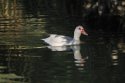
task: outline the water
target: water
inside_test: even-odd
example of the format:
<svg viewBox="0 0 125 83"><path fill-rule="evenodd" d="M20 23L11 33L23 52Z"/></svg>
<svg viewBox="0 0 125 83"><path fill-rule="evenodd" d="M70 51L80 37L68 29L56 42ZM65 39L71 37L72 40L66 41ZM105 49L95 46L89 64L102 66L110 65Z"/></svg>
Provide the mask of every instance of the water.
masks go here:
<svg viewBox="0 0 125 83"><path fill-rule="evenodd" d="M40 18L28 18L26 19L21 19L25 21L21 23L24 25L21 25L15 28L13 27L2 26L4 30L1 29L0 36L1 36L0 40L0 83L26 83L24 82L31 83L56 83L54 82L61 83L77 83L75 82L82 83L115 83L123 83L124 81L124 68L125 51L124 34L121 34L123 33L117 35L111 34L113 33L108 34L101 32L97 33L93 33L92 31L87 30L89 36L82 36L80 40L85 41L80 45L76 46L58 47L50 47L48 48L46 44L39 39L47 37L48 33L52 33L63 34L71 36L73 35L73 29L71 28L61 26L59 27L54 25L52 26L48 23L46 23L42 24L43 22L44 21Z"/></svg>
<svg viewBox="0 0 125 83"><path fill-rule="evenodd" d="M40 82L49 83L56 83L54 82L61 83L77 83L75 82L82 83L84 82L89 83L113 83L117 82L119 83L124 82L124 63L125 55L124 57L125 52L124 48L124 44L120 38L120 42L116 41L115 42L116 38L109 38L107 41L100 38L100 39L93 40L93 42L89 41L89 40L83 44L74 46L52 47L42 46L33 46L21 47L17 45L1 45L0 54L0 82L3 83L9 83L7 82L16 83L21 83L25 82L30 83L42 83ZM93 38L95 37L90 37Z"/></svg>
<svg viewBox="0 0 125 83"><path fill-rule="evenodd" d="M6 8L0 9L1 12L0 17L0 83L77 83L124 83L125 73L125 69L124 65L125 61L125 43L124 34L122 33L115 34L111 33L105 33L101 30L92 30L90 26L94 25L98 28L101 28L102 24L98 24L91 22L89 26L88 25L84 26L90 36L82 36L80 41L85 41L80 45L71 46L55 47L51 47L47 45L39 39L47 37L49 33L64 34L69 36L73 36L73 31L76 25L80 23L84 24L85 21L78 16L63 16L62 12L66 11L58 4L62 11L58 9L56 11L56 4L50 5L50 9L45 0L46 5L44 5L41 12L39 7L38 10L40 11L34 10L38 12L37 13L32 9L33 5L27 12L23 5L27 4L20 4L21 0L17 1L17 4L9 4L8 0L4 1L10 5L5 4ZM32 16L33 11L38 16ZM113 27L108 26L108 30ZM33 2L32 3L28 3L30 7ZM1 0L0 4L4 3ZM16 8L13 8L13 5L15 5ZM12 7L12 10L8 9ZM46 8L48 9L46 12ZM1 15L6 14L3 16ZM44 7L45 6L45 10Z"/></svg>

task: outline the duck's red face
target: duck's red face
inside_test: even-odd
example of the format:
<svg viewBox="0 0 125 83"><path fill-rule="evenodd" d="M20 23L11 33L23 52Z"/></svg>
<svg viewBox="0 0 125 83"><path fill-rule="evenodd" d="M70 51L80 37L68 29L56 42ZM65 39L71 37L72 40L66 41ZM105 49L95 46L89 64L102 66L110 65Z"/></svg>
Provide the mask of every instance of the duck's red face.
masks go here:
<svg viewBox="0 0 125 83"><path fill-rule="evenodd" d="M84 35L88 35L82 26L79 26L79 28L80 32Z"/></svg>

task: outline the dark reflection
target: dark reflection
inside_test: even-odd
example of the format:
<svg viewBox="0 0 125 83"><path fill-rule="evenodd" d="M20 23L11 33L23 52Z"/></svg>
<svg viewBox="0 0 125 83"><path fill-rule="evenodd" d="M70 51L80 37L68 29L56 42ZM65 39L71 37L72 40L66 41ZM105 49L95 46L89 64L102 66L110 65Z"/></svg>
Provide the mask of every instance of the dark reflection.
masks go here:
<svg viewBox="0 0 125 83"><path fill-rule="evenodd" d="M23 55L22 56L23 50L17 49L13 49L17 46L13 45L0 45L0 83L6 83L13 82L11 83L18 82L16 83L25 82L26 78L25 79L24 75L21 75L22 71L21 72L22 68L20 68L24 66L25 65L21 65L19 62L22 60L18 57L22 57Z"/></svg>
<svg viewBox="0 0 125 83"><path fill-rule="evenodd" d="M48 83L53 82L74 83L78 82L79 83L83 82L88 83L122 83L125 81L124 78L125 67L124 66L125 60L124 53L125 55L124 48L125 44L124 43L124 38L118 38L120 39L116 41L115 42L116 38L110 38L105 43L103 39L103 42L102 39L92 43L86 43L82 45L57 47L53 47L45 48L47 47L39 48L21 48L17 45L1 45L0 48L0 82L6 82L4 83L15 82L39 83L41 82Z"/></svg>
<svg viewBox="0 0 125 83"><path fill-rule="evenodd" d="M123 0L64 0L0 0L0 83L124 83L125 81L125 65L124 67L125 61L125 40L124 36L125 28L125 1ZM51 50L47 48L42 46L43 44L40 39L45 37L47 33L63 34L71 36L73 35L73 31L75 26L79 25L79 24L83 25L89 34L89 37L82 37L83 40L87 41L87 43L79 46L55 47L50 46Z"/></svg>
<svg viewBox="0 0 125 83"><path fill-rule="evenodd" d="M74 55L74 60L76 67L78 67L79 70L83 70L84 62L85 64L85 59L83 58L82 57L80 50L80 45L74 45L70 46L49 46L47 47L53 51L68 51L72 50Z"/></svg>

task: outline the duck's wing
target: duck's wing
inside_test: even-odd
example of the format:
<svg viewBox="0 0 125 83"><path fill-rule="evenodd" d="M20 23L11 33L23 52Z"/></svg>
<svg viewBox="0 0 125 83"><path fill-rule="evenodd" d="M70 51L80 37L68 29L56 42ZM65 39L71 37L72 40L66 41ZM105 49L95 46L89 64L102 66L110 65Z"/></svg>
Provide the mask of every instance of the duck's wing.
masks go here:
<svg viewBox="0 0 125 83"><path fill-rule="evenodd" d="M52 37L51 37L54 41L55 42L65 42L70 43L68 42L72 41L72 38L67 36L59 35L52 35Z"/></svg>
<svg viewBox="0 0 125 83"><path fill-rule="evenodd" d="M72 40L72 38L67 36L59 35L53 34L49 34L51 35L47 38L43 39L41 39L50 45L55 46L69 45Z"/></svg>

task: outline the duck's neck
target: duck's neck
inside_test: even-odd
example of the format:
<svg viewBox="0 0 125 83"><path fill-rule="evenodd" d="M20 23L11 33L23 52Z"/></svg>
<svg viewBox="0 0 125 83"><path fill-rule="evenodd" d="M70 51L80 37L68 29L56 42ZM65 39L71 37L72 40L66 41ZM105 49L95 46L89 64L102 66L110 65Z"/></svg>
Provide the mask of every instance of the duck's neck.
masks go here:
<svg viewBox="0 0 125 83"><path fill-rule="evenodd" d="M80 41L80 37L81 33L78 33L74 32L74 40L79 41Z"/></svg>
<svg viewBox="0 0 125 83"><path fill-rule="evenodd" d="M73 42L71 43L76 44L80 44L80 35L82 34L74 33L74 35Z"/></svg>

